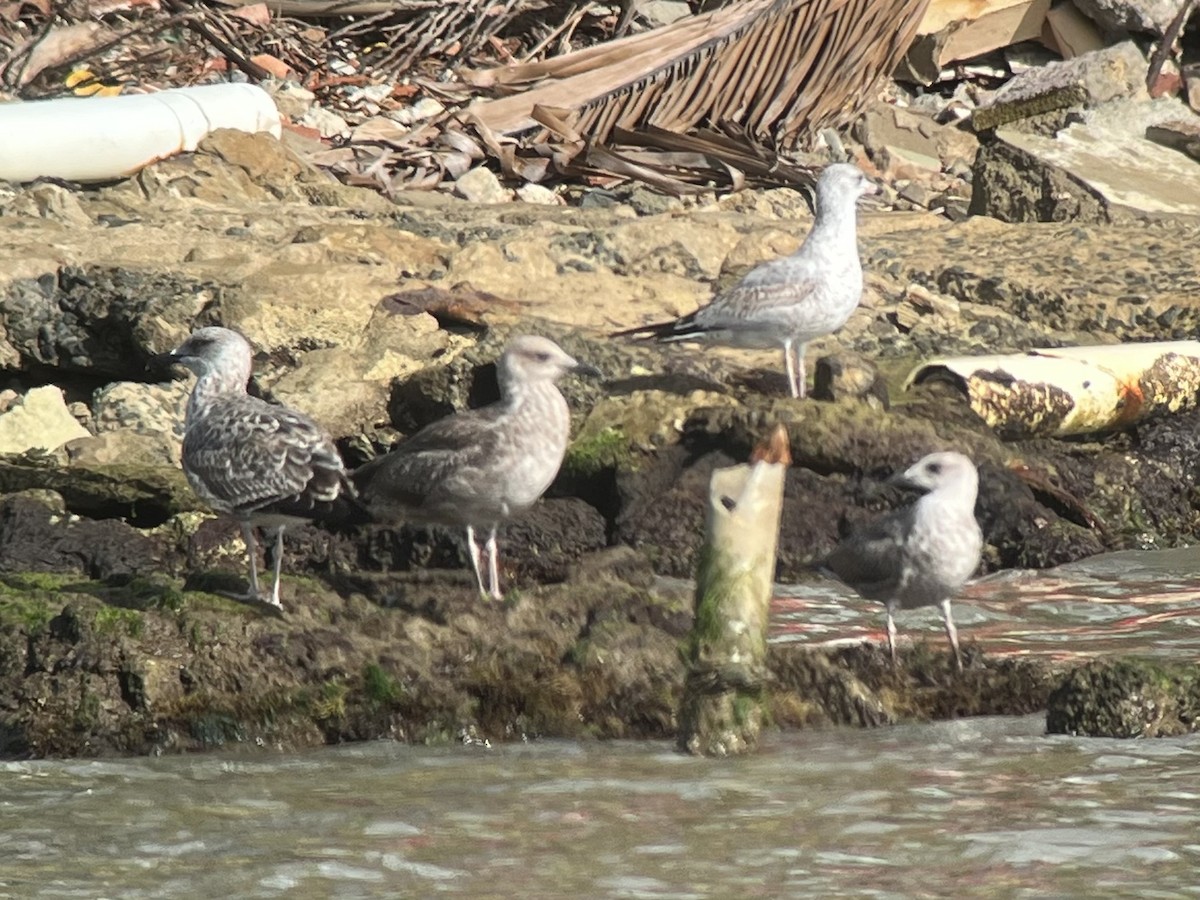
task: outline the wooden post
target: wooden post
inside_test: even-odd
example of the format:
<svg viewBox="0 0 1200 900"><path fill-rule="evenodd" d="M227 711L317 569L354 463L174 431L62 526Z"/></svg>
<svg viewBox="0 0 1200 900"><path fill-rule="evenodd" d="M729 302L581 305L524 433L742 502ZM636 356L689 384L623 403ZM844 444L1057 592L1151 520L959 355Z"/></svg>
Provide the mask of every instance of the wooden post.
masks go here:
<svg viewBox="0 0 1200 900"><path fill-rule="evenodd" d="M686 648L687 675L680 713L679 750L699 755L724 755L744 753L755 748L763 722L763 687L766 675L766 643L785 476L790 460L786 430L778 424L766 444L756 448L750 464L715 470L710 482L706 535L697 575L694 624Z"/></svg>

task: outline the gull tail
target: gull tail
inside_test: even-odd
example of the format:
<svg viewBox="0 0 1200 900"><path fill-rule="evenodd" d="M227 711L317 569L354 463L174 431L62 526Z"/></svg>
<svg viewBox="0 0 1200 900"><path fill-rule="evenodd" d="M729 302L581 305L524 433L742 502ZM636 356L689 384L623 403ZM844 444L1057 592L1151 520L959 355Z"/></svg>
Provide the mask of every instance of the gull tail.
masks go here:
<svg viewBox="0 0 1200 900"><path fill-rule="evenodd" d="M695 323L695 313L677 319L639 326L610 333L608 337L633 337L644 340L653 339L662 342L693 339L704 334L708 330Z"/></svg>

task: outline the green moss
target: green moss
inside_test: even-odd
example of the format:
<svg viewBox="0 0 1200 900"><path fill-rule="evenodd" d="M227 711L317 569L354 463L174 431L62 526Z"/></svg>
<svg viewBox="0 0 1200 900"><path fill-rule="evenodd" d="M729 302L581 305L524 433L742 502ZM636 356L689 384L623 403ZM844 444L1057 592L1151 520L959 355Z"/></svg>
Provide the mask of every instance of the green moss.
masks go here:
<svg viewBox="0 0 1200 900"><path fill-rule="evenodd" d="M719 640L724 632L724 619L722 611L735 591L737 580L729 575L730 566L721 556L706 545L701 549L697 568L695 614L693 625L687 639L686 651L689 661L695 661L704 647L710 646Z"/></svg>
<svg viewBox="0 0 1200 900"><path fill-rule="evenodd" d="M136 610L110 606L104 606L97 611L94 622L97 633L101 635L112 635L121 634L133 638L140 637L144 631L145 623L142 614Z"/></svg>
<svg viewBox="0 0 1200 900"><path fill-rule="evenodd" d="M27 595L35 592L48 593L57 593L70 584L78 582L78 577L54 573L29 572L0 575L0 596L7 594L18 594Z"/></svg>
<svg viewBox="0 0 1200 900"><path fill-rule="evenodd" d="M628 463L632 455L628 439L619 427L607 426L590 435L582 435L574 441L568 449L562 467L567 474L577 476L590 476L606 469L617 468Z"/></svg>
<svg viewBox="0 0 1200 900"><path fill-rule="evenodd" d="M380 707L390 705L402 696L404 692L403 688L397 680L376 663L371 663L364 666L363 679L363 695L369 706Z"/></svg>

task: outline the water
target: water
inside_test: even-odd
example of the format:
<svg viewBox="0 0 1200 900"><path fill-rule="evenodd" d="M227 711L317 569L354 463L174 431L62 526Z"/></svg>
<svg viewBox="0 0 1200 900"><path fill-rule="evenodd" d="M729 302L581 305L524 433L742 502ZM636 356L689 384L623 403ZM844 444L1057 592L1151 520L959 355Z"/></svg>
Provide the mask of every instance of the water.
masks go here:
<svg viewBox="0 0 1200 900"><path fill-rule="evenodd" d="M666 898L834 896L1200 896L1200 738L1120 741L1044 736L1042 717L973 719L924 725L772 735L758 755L733 761L681 757L663 743L569 743L421 748L378 742L285 756L264 752L128 760L0 763L0 898L347 898L452 896ZM1134 649L1180 657L1194 657L1200 598L1200 554L1190 551L1108 557L1043 575L1010 575L977 583L956 610L963 632L993 650L1058 656ZM777 639L816 642L880 635L878 606L834 603L829 591L789 592L781 601ZM916 612L901 617L902 635L939 639L938 619Z"/></svg>

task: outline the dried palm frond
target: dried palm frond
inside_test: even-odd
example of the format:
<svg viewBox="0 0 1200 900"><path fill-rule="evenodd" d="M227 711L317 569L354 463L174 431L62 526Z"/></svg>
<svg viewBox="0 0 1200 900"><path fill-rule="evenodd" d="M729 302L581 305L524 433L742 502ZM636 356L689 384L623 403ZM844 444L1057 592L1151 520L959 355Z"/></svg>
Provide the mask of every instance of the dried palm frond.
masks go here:
<svg viewBox="0 0 1200 900"><path fill-rule="evenodd" d="M660 28L537 63L484 70L468 76L475 85L525 89L514 95L471 104L473 118L498 135L519 135L533 143L553 139L552 130L539 123L535 108L552 108L569 129L593 144L609 141L616 133L652 129L679 134L703 124L715 127L735 124L751 141L782 150L804 145L821 130L851 116L879 76L892 70L909 45L929 0L745 0Z"/></svg>

